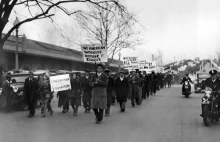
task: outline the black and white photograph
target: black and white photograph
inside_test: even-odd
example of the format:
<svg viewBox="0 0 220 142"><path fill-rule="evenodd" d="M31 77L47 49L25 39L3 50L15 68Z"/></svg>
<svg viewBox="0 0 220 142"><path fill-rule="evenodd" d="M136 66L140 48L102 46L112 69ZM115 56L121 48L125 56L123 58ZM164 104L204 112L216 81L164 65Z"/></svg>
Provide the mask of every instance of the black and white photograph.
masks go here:
<svg viewBox="0 0 220 142"><path fill-rule="evenodd" d="M220 0L214 0L0 0L0 142L220 142L220 137Z"/></svg>

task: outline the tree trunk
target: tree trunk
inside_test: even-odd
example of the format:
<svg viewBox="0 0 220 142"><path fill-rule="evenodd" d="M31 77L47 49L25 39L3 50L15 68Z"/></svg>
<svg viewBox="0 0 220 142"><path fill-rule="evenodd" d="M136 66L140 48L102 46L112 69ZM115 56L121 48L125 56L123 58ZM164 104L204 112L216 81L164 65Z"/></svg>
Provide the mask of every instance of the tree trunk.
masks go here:
<svg viewBox="0 0 220 142"><path fill-rule="evenodd" d="M4 43L2 41L2 32L0 32L0 88L2 88L2 76L3 74L2 75L3 69L3 47Z"/></svg>

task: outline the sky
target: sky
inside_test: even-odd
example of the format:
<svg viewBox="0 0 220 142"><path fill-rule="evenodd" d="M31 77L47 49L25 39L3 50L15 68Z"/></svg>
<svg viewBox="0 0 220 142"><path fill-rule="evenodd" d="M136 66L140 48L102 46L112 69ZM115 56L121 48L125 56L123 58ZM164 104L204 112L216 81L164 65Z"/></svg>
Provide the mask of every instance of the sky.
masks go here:
<svg viewBox="0 0 220 142"><path fill-rule="evenodd" d="M151 62L151 55L156 54L159 49L163 54L163 63L165 64L174 61L178 61L182 59L200 57L201 59L206 58L214 57L216 52L220 50L220 0L123 0L123 3L129 10L137 15L140 24L145 27L142 37L144 40L143 44L136 47L135 50L131 49L122 50L122 56L137 56L141 59L145 59ZM19 32L21 34L25 34L28 38L53 44L60 45L64 45L69 48L79 49L76 45L70 44L64 44L54 27L50 20L46 19L33 22L22 25ZM59 13L58 12L54 20L60 27L64 27L65 31L71 38L81 40L76 38L80 36L81 30L75 25L73 20ZM15 14L21 19L24 19L28 9L23 9L19 8L14 10L19 14ZM15 13L13 12L10 18L9 28L12 24Z"/></svg>
<svg viewBox="0 0 220 142"><path fill-rule="evenodd" d="M168 63L175 60L180 60L186 58L193 58L197 57L204 58L209 58L209 56L214 56L216 51L219 51L220 47L220 1L218 0L156 0L126 0L126 4L130 10L137 13L141 24L145 26L147 30L145 36L147 42L139 47L135 53L143 59L147 51L149 54L156 53L159 48L164 54L164 63ZM126 53L127 54L131 53L128 50Z"/></svg>

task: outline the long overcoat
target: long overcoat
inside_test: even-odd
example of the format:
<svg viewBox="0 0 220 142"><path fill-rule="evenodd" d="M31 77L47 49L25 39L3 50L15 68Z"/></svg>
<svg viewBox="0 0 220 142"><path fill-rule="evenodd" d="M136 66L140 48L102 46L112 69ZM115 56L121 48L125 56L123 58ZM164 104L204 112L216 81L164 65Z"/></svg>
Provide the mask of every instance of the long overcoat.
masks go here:
<svg viewBox="0 0 220 142"><path fill-rule="evenodd" d="M6 107L7 105L7 99L10 99L11 97L11 93L13 89L10 85L10 83L9 82L5 80L5 81L2 86L2 90L1 103L0 101L1 107Z"/></svg>
<svg viewBox="0 0 220 142"><path fill-rule="evenodd" d="M127 78L125 78L121 81L120 77L119 76L116 80L115 86L117 99L118 102L127 102L127 100L129 89L129 84Z"/></svg>
<svg viewBox="0 0 220 142"><path fill-rule="evenodd" d="M91 93L92 87L91 89L90 83L91 77L88 78L88 79L84 76L81 81L80 86L82 92L83 90L84 95L83 93L83 102L90 102L91 100Z"/></svg>
<svg viewBox="0 0 220 142"><path fill-rule="evenodd" d="M57 93L58 99L59 97L58 103L58 107L61 107L65 105L69 102L69 96L68 96L70 91L68 90L63 90L65 91L60 91Z"/></svg>
<svg viewBox="0 0 220 142"><path fill-rule="evenodd" d="M90 85L93 87L92 91L91 106L92 108L103 109L107 109L107 92L108 78L106 74L102 73L101 74L99 77L97 74L94 74L91 78ZM97 84L94 83L97 82Z"/></svg>
<svg viewBox="0 0 220 142"><path fill-rule="evenodd" d="M37 100L37 91L39 86L38 85L38 80L34 78L30 79L29 77L25 79L24 88L24 93L25 99L27 102L28 103L35 103Z"/></svg>

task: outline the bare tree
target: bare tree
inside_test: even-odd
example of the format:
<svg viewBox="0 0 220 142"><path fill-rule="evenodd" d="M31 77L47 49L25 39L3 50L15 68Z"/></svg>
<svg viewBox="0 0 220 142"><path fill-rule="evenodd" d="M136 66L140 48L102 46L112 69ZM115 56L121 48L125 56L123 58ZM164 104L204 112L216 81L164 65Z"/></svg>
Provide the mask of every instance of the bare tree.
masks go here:
<svg viewBox="0 0 220 142"><path fill-rule="evenodd" d="M112 61L114 56L123 49L128 48L135 48L136 45L141 45L142 41L139 37L139 36L141 32L139 31L135 32L133 28L138 25L138 22L134 14L129 13L127 9L126 8L122 9L113 4L109 3L103 3L102 6L107 8L108 6L109 10L105 10L100 7L96 5L94 5L88 4L88 10L83 13L77 13L76 15L76 19L81 27L84 31L84 37L86 37L86 42L94 44L95 43L99 43L106 46L108 50L108 56L109 60L106 64L107 68L111 63Z"/></svg>
<svg viewBox="0 0 220 142"><path fill-rule="evenodd" d="M76 10L72 10L68 9L66 4L72 4L73 6L78 3L89 3L95 5L99 7L105 11L105 10L109 11L108 4L107 6L108 3L114 5L120 9L124 9L124 7L120 4L119 4L117 0L0 0L0 87L2 84L2 80L3 58L3 46L5 42L9 37L14 30L23 24L29 22L36 20L44 19L47 18L51 18L55 15L57 10L64 12L67 16L82 12L81 11L81 9ZM13 10L18 7L23 5L25 8L29 13L29 17L27 17L23 20L10 28L3 37L2 33L5 29L5 28L9 23L9 17L10 17Z"/></svg>

